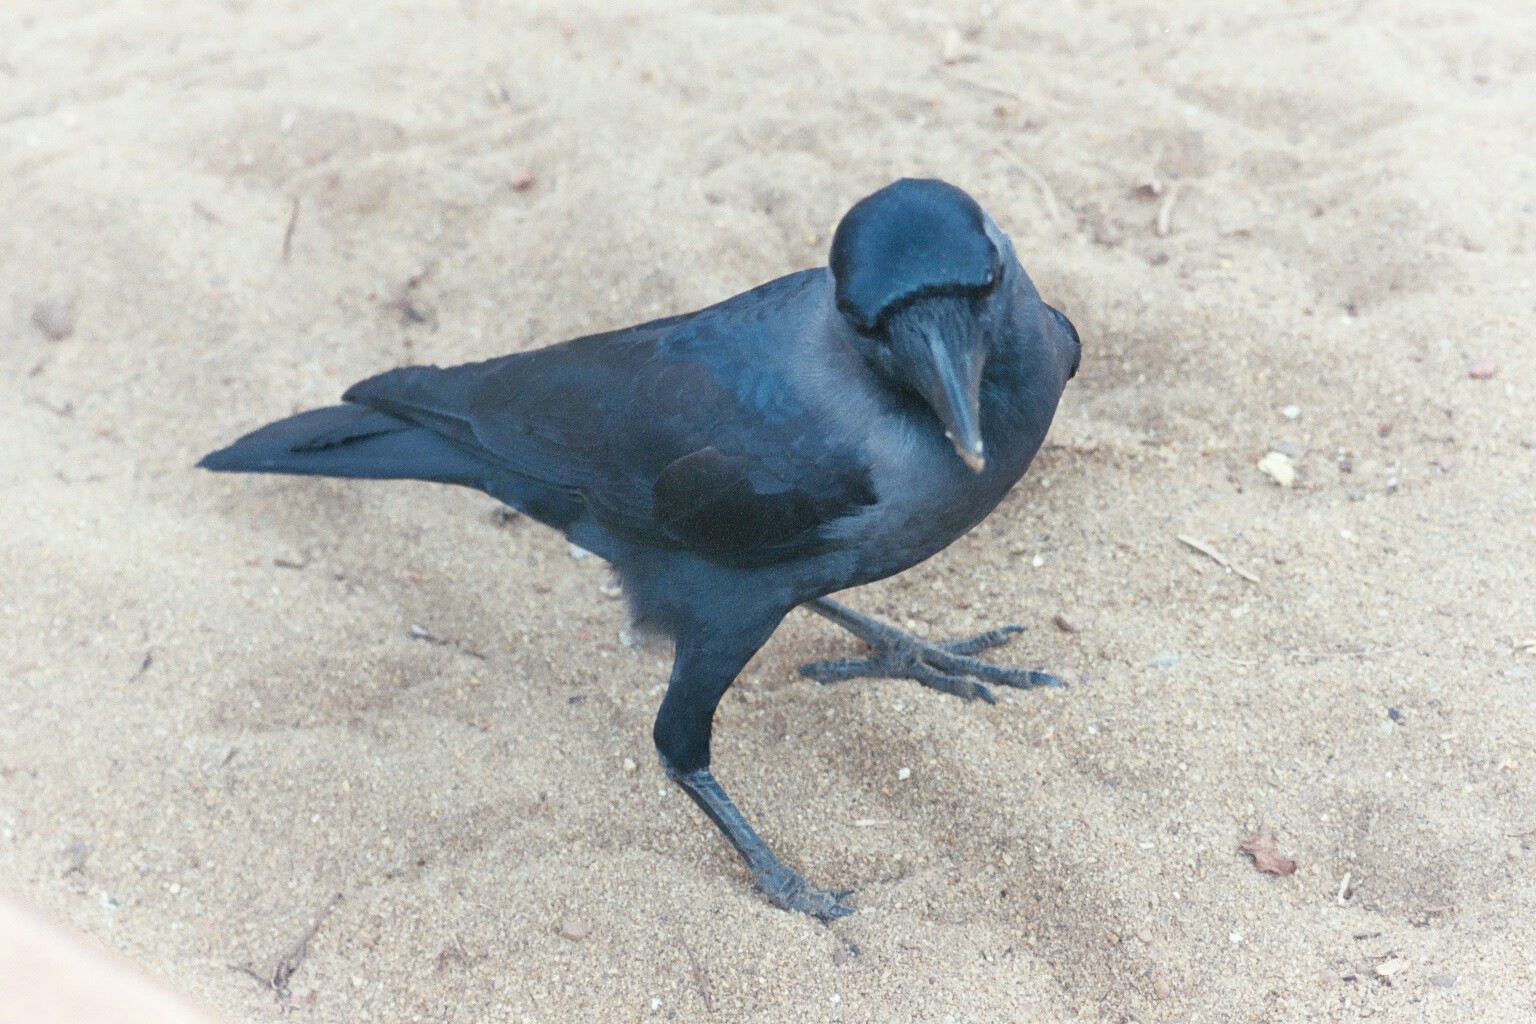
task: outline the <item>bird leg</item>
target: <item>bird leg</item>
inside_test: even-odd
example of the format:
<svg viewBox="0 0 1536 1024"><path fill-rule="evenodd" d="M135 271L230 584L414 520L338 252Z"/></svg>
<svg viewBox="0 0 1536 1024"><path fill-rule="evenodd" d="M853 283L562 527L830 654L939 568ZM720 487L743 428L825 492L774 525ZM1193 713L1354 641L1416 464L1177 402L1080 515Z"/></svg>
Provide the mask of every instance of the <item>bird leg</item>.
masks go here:
<svg viewBox="0 0 1536 1024"><path fill-rule="evenodd" d="M972 656L977 653L1007 644L1023 627L1012 624L962 640L944 643L931 643L823 597L812 601L803 606L852 632L872 647L872 657L814 662L800 667L801 674L824 684L854 678L910 678L929 688L970 700L979 698L993 704L996 700L986 682L1020 689L1064 685L1052 675L1038 670L1003 668Z"/></svg>
<svg viewBox="0 0 1536 1024"><path fill-rule="evenodd" d="M713 714L723 694L759 644L764 641L771 628L745 654L723 655L680 636L671 679L652 732L666 774L699 806L733 846L753 876L757 889L778 907L805 913L824 921L846 916L854 909L843 901L851 892L824 890L811 885L784 863L765 844L712 775L709 766Z"/></svg>

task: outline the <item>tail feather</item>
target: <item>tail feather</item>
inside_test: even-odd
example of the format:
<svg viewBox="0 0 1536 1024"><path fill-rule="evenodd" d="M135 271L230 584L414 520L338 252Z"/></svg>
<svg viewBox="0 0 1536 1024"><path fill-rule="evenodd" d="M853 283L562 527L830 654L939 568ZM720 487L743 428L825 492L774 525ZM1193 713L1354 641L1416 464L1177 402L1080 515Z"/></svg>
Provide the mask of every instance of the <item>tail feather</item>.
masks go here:
<svg viewBox="0 0 1536 1024"><path fill-rule="evenodd" d="M540 521L566 532L586 512L577 492L499 467L490 456L482 457L466 445L449 440L432 429L374 409L349 404L312 410L267 425L200 460L197 466L219 472L265 473L369 479L411 479L476 488Z"/></svg>
<svg viewBox="0 0 1536 1024"><path fill-rule="evenodd" d="M370 479L414 479L485 488L489 465L434 432L396 417L357 405L341 405L312 410L264 426L225 448L205 456L197 466L214 471L310 475Z"/></svg>

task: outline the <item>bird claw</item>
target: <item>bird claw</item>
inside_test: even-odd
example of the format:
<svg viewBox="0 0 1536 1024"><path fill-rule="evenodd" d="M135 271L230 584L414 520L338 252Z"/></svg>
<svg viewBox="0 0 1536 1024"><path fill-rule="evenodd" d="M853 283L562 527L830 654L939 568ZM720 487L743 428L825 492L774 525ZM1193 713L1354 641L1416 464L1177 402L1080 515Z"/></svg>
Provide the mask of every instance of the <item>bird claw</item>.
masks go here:
<svg viewBox="0 0 1536 1024"><path fill-rule="evenodd" d="M811 885L793 871L780 864L757 877L756 887L775 905L783 909L804 913L825 922L848 916L855 909L844 901L852 895L852 890L825 890Z"/></svg>
<svg viewBox="0 0 1536 1024"><path fill-rule="evenodd" d="M875 652L873 657L813 662L799 667L800 674L824 684L855 678L908 678L932 689L968 700L979 699L995 705L996 699L986 682L1021 690L1042 686L1059 687L1065 685L1054 676L1037 670L1009 668L995 665L971 656L977 652L1003 646L1024 629L1020 626L1010 625L984 632L968 639L942 643L930 643L890 627L871 644Z"/></svg>

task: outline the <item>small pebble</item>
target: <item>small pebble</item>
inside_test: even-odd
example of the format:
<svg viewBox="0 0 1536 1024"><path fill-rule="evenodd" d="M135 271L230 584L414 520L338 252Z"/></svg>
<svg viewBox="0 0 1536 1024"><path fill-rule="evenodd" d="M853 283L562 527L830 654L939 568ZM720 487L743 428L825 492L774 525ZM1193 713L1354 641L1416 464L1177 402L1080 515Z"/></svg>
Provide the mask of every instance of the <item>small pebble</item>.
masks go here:
<svg viewBox="0 0 1536 1024"><path fill-rule="evenodd" d="M1301 410L1299 406L1293 404L1285 406L1282 410L1282 415L1289 420L1294 420L1299 417Z"/></svg>
<svg viewBox="0 0 1536 1024"><path fill-rule="evenodd" d="M908 780L911 776L911 769L907 767L901 767L897 774L899 780L904 781Z"/></svg>
<svg viewBox="0 0 1536 1024"><path fill-rule="evenodd" d="M1268 454L1258 463L1257 468L1267 475L1282 487L1289 488L1295 483L1296 473L1290 457L1281 452L1273 451Z"/></svg>
<svg viewBox="0 0 1536 1024"><path fill-rule="evenodd" d="M1457 980L1455 976L1444 974L1436 974L1429 977L1429 983L1437 987L1449 988L1454 986Z"/></svg>
<svg viewBox="0 0 1536 1024"><path fill-rule="evenodd" d="M1491 356L1480 356L1472 361L1468 367L1468 376L1476 380L1486 380L1491 378L1497 373L1498 365Z"/></svg>
<svg viewBox="0 0 1536 1024"><path fill-rule="evenodd" d="M562 920L558 929L560 936L571 941L581 941L590 935L592 931L591 925L583 919L573 917Z"/></svg>
<svg viewBox="0 0 1536 1024"><path fill-rule="evenodd" d="M49 340L60 341L70 336L75 328L77 311L74 298L58 296L49 296L37 302L32 313L32 322Z"/></svg>
<svg viewBox="0 0 1536 1024"><path fill-rule="evenodd" d="M1143 943L1150 945L1153 940L1153 936L1149 929L1141 928L1136 933L1137 939Z"/></svg>
<svg viewBox="0 0 1536 1024"><path fill-rule="evenodd" d="M1167 981L1160 976L1153 977L1152 986L1153 994L1157 999L1162 1000L1167 999L1171 993L1171 987Z"/></svg>
<svg viewBox="0 0 1536 1024"><path fill-rule="evenodd" d="M1053 618L1054 625L1064 633L1075 634L1081 632L1081 627L1075 622L1063 614L1057 613Z"/></svg>
<svg viewBox="0 0 1536 1024"><path fill-rule="evenodd" d="M945 34L942 47L942 58L945 64L953 64L959 62L963 56L963 38L959 29L951 28Z"/></svg>
<svg viewBox="0 0 1536 1024"><path fill-rule="evenodd" d="M1166 668L1171 668L1177 666L1181 659L1179 654L1175 652L1162 652L1155 657L1150 663L1153 667Z"/></svg>
<svg viewBox="0 0 1536 1024"><path fill-rule="evenodd" d="M636 762L631 758L626 757L622 763L623 771L626 773L631 774L635 773L638 769Z"/></svg>

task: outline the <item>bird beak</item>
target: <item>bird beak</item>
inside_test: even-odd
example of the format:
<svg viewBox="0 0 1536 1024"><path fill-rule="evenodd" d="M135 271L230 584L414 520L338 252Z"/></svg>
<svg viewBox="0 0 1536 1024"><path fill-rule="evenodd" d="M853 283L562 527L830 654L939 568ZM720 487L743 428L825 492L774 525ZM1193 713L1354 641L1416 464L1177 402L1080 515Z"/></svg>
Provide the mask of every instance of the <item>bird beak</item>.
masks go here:
<svg viewBox="0 0 1536 1024"><path fill-rule="evenodd" d="M917 382L918 390L940 419L957 455L973 472L980 473L985 469L985 451L980 426L979 399L982 365L981 353L969 345L956 345L947 341L939 330L931 327L925 334L927 344Z"/></svg>

